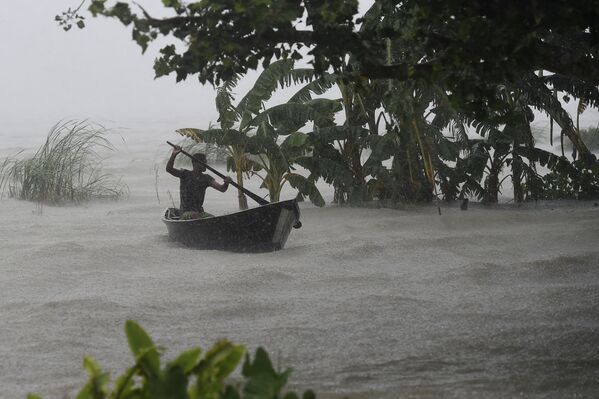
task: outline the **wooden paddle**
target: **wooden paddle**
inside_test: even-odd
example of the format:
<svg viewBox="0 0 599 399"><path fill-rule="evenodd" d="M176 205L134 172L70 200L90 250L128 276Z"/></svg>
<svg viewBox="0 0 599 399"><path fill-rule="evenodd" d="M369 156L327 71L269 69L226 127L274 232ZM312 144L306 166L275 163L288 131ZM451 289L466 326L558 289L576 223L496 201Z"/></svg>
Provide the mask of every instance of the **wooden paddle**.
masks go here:
<svg viewBox="0 0 599 399"><path fill-rule="evenodd" d="M241 186L231 181L230 184L254 200L260 205L266 205L270 203L270 202L257 195L253 193ZM223 179L227 177L216 170L205 163L202 162L193 157L192 155L185 151L186 150L181 149L181 153L189 157L193 160L203 165L204 167ZM168 144L174 147L176 147L172 142L167 141Z"/></svg>

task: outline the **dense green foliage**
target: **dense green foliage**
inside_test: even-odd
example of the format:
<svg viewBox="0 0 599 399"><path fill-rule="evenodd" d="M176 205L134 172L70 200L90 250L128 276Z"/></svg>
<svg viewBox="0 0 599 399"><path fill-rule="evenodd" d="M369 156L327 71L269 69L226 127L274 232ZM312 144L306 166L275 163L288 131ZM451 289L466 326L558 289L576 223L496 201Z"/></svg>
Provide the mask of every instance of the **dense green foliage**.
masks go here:
<svg viewBox="0 0 599 399"><path fill-rule="evenodd" d="M225 83L218 91L216 102L219 118L220 127L211 127L205 130L189 128L179 129L180 134L190 137L199 142L215 143L228 148L230 153L229 168L237 173L238 185L242 183L243 173L257 175L263 182L262 187L268 189L270 201L278 201L284 184L288 183L299 191L300 196L308 196L316 205L323 206L325 202L314 184L314 178L307 178L294 171L293 164L307 156L308 143L306 134L298 131L310 122L318 124L326 123L334 112L340 109L338 101L326 99L311 100L306 98L305 89L285 103L266 108L266 103L277 89L289 86L290 84L306 82L314 78L314 71L307 69L295 69L292 60L281 60L272 64L261 73L254 85L237 104L233 104L234 97L232 92L237 84L237 78ZM321 93L332 85L329 85L316 92ZM240 209L245 206L240 200ZM298 96L308 100L302 102Z"/></svg>
<svg viewBox="0 0 599 399"><path fill-rule="evenodd" d="M128 343L135 360L134 365L129 368L112 383L110 374L102 370L93 358L86 356L82 364L89 375L89 380L77 395L77 399L140 399L144 398L169 399L297 399L298 395L293 392L285 392L284 389L290 374L290 369L280 372L275 370L266 351L262 348L257 348L253 360L246 352L245 348L225 340L219 341L203 354L201 348L193 348L183 352L173 360L162 366L159 350L147 333L135 321L127 321L125 327ZM237 369L245 354L245 358L241 371L243 379L238 385L227 379ZM303 394L302 399L315 399L314 393L308 390ZM37 395L30 394L27 399L40 399Z"/></svg>
<svg viewBox="0 0 599 399"><path fill-rule="evenodd" d="M596 61L599 39L596 22L599 18L599 9L593 0L583 0L574 4L564 0L545 2L530 0L438 0L423 2L415 0L401 1L378 0L366 14L359 15L357 0L301 1L297 0L257 1L209 0L190 2L163 0L172 17L157 18L128 2L111 3L106 0L92 0L88 8L92 14L117 18L126 25L132 25L133 39L144 49L159 36L175 37L186 43L179 51L174 44L165 44L155 65L157 77L175 72L178 80L197 73L201 82L220 83L270 62L274 58L301 59L300 48L306 47L309 60L317 71L326 72L330 66L337 72L342 70L348 54L357 61L348 73L374 79L420 79L441 84L454 101L474 112L483 113L489 107L502 107L497 101L496 86L502 84L517 84L521 79L540 69L553 73L545 79L559 89L578 97L583 93L593 93L595 104L599 77L599 66ZM422 57L389 61L385 55L386 40L414 43L418 47Z"/></svg>
<svg viewBox="0 0 599 399"><path fill-rule="evenodd" d="M9 196L21 199L53 204L68 202L79 202L97 198L108 198L117 199L126 194L126 186L102 171L102 159L98 150L113 150L111 143L105 138L105 128L85 122L70 121L55 125L48 135L46 141L33 156L23 158L18 154L5 158L0 165L0 192Z"/></svg>
<svg viewBox="0 0 599 399"><path fill-rule="evenodd" d="M143 49L160 36L168 40L154 66L157 77L174 73L178 81L196 74L200 82L218 85L217 107L221 125L218 139L209 131L191 133L198 139L224 143L232 148L239 182L243 172L260 174L272 199L277 198L283 181L295 182L301 196L308 194L317 178L334 185L336 203L359 204L369 200L424 202L437 198L452 200L470 196L489 203L497 202L505 178L511 178L514 201L553 197L595 198L597 160L580 136L579 116L587 108L599 105L599 43L597 2L588 0L572 4L564 0L550 2L503 0L376 1L363 15L358 13L358 0L299 1L295 0L202 1L185 3L177 0L162 0L169 17L156 18L133 3L90 0L89 12L117 19L132 28L133 38ZM558 126L561 158L536 147L531 127L535 110L548 115L551 121L550 142L553 146L554 125ZM242 74L261 66L266 69L252 90L234 107L232 89ZM264 108L273 91L292 83L306 85L285 104ZM299 184L291 171L294 163L308 170L309 175ZM316 98L335 85L342 97L333 101ZM579 102L576 118L571 117L562 105L573 98ZM293 70L293 60L306 59L314 68ZM536 171L539 164L551 170L546 178ZM57 18L75 23L77 13ZM344 122L338 125L334 114L342 110ZM326 116L326 103L339 106ZM571 160L564 151L570 142L573 149Z"/></svg>
<svg viewBox="0 0 599 399"><path fill-rule="evenodd" d="M535 199L571 199L584 200L599 199L599 165L596 164L591 166L580 161L576 161L571 164L566 163L555 168L545 175L540 177L536 186L531 187L532 195Z"/></svg>

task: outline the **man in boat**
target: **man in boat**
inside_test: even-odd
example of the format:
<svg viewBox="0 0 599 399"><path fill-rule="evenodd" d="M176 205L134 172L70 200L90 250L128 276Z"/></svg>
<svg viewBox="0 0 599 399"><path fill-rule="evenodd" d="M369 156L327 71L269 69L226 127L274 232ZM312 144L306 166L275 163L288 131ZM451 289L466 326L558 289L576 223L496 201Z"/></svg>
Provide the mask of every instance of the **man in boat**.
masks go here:
<svg viewBox="0 0 599 399"><path fill-rule="evenodd" d="M232 180L229 176L225 178L223 184L217 183L213 177L207 174L203 173L206 169L204 165L208 162L204 153L197 153L193 155L192 160L193 170L181 169L174 168L174 162L176 157L183 149L179 146L174 146L169 160L166 166L166 171L176 177L180 178L180 207L181 219L185 220L211 217L214 216L204 211L203 206L206 188L210 186L222 192L227 191L229 184Z"/></svg>

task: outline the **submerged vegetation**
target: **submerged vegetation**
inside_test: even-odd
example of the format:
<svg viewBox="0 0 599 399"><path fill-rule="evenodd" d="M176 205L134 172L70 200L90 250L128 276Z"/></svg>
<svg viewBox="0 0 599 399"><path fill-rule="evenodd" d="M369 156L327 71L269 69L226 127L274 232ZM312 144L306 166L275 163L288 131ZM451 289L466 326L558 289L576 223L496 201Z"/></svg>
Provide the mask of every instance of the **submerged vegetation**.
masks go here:
<svg viewBox="0 0 599 399"><path fill-rule="evenodd" d="M0 192L11 197L48 204L60 204L68 202L80 202L98 198L119 199L127 193L127 187L102 170L102 158L99 151L112 151L113 147L105 135L106 131L103 127L84 121L66 121L52 127L44 144L31 156L25 157L22 152L5 158L0 165Z"/></svg>
<svg viewBox="0 0 599 399"><path fill-rule="evenodd" d="M544 199L599 199L599 166L593 154L579 157L575 151L571 159L536 147L532 128L533 108L558 116L563 125L573 127L573 121L551 94L541 100L525 87L516 87L512 90L499 89L506 108L492 112L483 120L468 116L451 105L446 95L435 86L424 82L397 82L363 81L359 84L345 82L338 74L320 76L310 69L295 69L292 60L281 60L271 64L263 71L253 87L237 106L222 107L222 88L216 101L221 123L234 116L224 128L198 129L179 129L179 133L196 141L234 147L228 164L231 170L238 171L238 180L242 182L243 172L260 176L273 201L278 201L283 183L288 182L297 189L299 197L308 196L318 207L325 204L314 183L321 178L335 187L334 200L337 204L359 205L374 200L386 203L429 202L436 198L451 201L463 198L473 198L489 204L498 203L505 180L510 178L515 202ZM266 108L264 104L276 90L285 89L292 85L300 86L287 102ZM337 87L340 98L313 98ZM343 112L344 122L338 125L334 116ZM307 178L295 172L297 166L307 171ZM589 134L575 129L585 143ZM229 104L233 96L227 92ZM539 172L544 167L549 173Z"/></svg>
<svg viewBox="0 0 599 399"><path fill-rule="evenodd" d="M193 399L299 399L296 393L284 390L291 372L290 368L281 372L275 370L267 353L263 348L257 348L253 360L246 352L245 348L225 340L219 341L203 354L201 348L193 348L183 352L173 360L162 366L159 350L147 333L135 321L127 321L125 327L128 343L135 360L134 365L128 369L111 384L109 373L102 370L94 359L86 356L83 365L89 375L89 382L78 392L77 399L117 399L152 398ZM241 370L242 382L235 384L227 379L238 367L245 355L245 359ZM315 399L315 394L308 389L302 396L303 399ZM30 394L27 399L40 399L38 395Z"/></svg>

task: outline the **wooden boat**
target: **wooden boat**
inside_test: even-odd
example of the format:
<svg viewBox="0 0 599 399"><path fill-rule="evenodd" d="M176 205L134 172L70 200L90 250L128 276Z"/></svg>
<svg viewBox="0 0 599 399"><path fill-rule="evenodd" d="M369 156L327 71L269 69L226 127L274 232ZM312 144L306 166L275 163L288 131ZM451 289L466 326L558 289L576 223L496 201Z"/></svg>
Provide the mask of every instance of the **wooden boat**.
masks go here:
<svg viewBox="0 0 599 399"><path fill-rule="evenodd" d="M268 252L283 249L292 228L301 228L300 211L296 200L287 200L285 201L275 202L226 215L201 219L187 220L179 220L179 210L175 208L169 208L164 212L163 220L167 227L170 238L191 247L202 249L214 249L241 252Z"/></svg>

